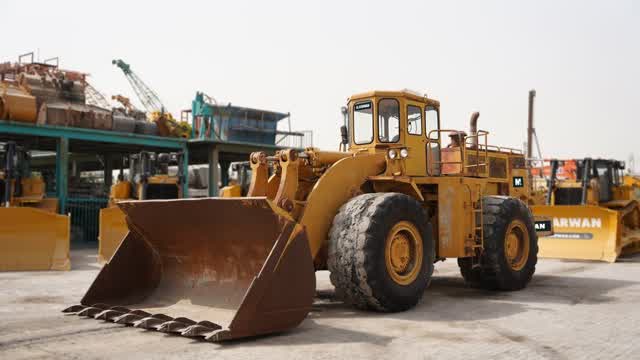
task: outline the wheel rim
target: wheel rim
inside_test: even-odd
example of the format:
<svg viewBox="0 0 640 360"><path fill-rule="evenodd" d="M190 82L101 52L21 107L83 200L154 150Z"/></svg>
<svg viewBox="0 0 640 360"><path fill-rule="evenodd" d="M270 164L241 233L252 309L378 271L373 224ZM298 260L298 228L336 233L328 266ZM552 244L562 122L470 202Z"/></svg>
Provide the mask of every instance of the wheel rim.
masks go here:
<svg viewBox="0 0 640 360"><path fill-rule="evenodd" d="M504 249L507 262L512 270L518 271L522 269L525 265L529 256L530 244L529 232L528 232L525 224L519 220L514 220L507 229L505 236Z"/></svg>
<svg viewBox="0 0 640 360"><path fill-rule="evenodd" d="M405 221L400 221L391 230L386 238L385 251L385 263L387 272L395 283L402 285L407 285L412 283L417 277L422 267L423 257L423 243L422 238L418 230L412 223Z"/></svg>

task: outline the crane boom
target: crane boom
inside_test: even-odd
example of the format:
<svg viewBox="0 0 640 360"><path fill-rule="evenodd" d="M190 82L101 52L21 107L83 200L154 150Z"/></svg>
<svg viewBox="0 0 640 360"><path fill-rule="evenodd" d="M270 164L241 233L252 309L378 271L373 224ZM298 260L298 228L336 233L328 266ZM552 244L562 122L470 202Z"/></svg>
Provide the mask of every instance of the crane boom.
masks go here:
<svg viewBox="0 0 640 360"><path fill-rule="evenodd" d="M144 83L136 73L132 71L130 65L121 60L122 59L112 60L112 63L119 67L123 72L146 111L151 112L159 112L163 113L165 111L165 107L159 97L149 86Z"/></svg>

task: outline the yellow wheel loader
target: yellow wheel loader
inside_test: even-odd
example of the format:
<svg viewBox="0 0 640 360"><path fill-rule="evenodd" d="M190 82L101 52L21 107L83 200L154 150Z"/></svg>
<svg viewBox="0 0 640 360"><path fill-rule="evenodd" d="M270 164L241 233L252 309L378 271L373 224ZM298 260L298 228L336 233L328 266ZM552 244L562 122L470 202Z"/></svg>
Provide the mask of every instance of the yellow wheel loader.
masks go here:
<svg viewBox="0 0 640 360"><path fill-rule="evenodd" d="M640 205L636 196L633 179L623 179L624 163L613 160L587 158L577 161L577 179L558 180L556 176L561 160L551 160L551 172L545 205L531 206L535 215L553 218L553 235L539 238L540 257L570 259L595 260L614 262L621 255L640 251Z"/></svg>
<svg viewBox="0 0 640 360"><path fill-rule="evenodd" d="M26 166L28 162L28 153L12 142L7 142L4 147L3 155L4 165L0 180L0 259L0 271L51 270L70 270L70 221L68 216L58 214L58 199L45 197L45 184L42 178L26 170Z"/></svg>
<svg viewBox="0 0 640 360"><path fill-rule="evenodd" d="M173 199L181 197L182 192L180 184L180 168L177 175L169 175L168 169L171 157L178 157L180 154L156 154L148 152L142 152L129 157L129 180L125 180L122 167L117 182L110 188L109 206L101 210L99 216L99 234L98 261L103 264L109 261L129 231L125 219L125 215L117 205L121 201L136 199L140 200L157 199Z"/></svg>
<svg viewBox="0 0 640 360"><path fill-rule="evenodd" d="M375 91L352 96L349 100L345 127L341 128L347 152L334 152L308 148L304 151L283 150L270 157L261 152L250 154L251 182L247 197L135 201L117 203L126 216L129 232L109 263L105 265L79 304L63 311L131 326L213 341L220 341L285 331L298 325L311 310L315 292L315 270L330 270L337 296L359 308L383 312L404 311L416 305L428 287L436 261L457 257L462 275L471 286L494 290L518 290L524 288L534 275L538 249L534 218L526 204L530 190L524 156L517 150L488 145L486 131L476 129L474 115L470 134L440 128L439 102L408 91Z"/></svg>

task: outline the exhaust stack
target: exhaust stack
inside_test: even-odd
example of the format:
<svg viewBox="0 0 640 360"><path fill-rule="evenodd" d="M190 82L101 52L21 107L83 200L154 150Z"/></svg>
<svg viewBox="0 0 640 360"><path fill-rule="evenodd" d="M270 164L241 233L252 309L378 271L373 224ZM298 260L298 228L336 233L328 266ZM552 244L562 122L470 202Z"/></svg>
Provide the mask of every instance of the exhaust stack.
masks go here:
<svg viewBox="0 0 640 360"><path fill-rule="evenodd" d="M474 149L478 147L478 139L477 134L478 136L477 122L480 115L480 113L478 112L474 112L471 114L470 123L470 136L472 136L472 148L475 148Z"/></svg>
<svg viewBox="0 0 640 360"><path fill-rule="evenodd" d="M527 141L527 148L526 159L533 159L533 138L535 131L533 124L534 120L533 115L534 117L534 100L537 92L533 89L529 91L528 114L528 118Z"/></svg>

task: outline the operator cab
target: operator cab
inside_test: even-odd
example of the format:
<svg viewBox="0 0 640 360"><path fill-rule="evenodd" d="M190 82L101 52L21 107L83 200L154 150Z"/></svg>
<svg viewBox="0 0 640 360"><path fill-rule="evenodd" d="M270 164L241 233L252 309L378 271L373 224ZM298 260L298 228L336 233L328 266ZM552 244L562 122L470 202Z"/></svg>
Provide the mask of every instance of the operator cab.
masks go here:
<svg viewBox="0 0 640 360"><path fill-rule="evenodd" d="M556 205L574 205L587 204L596 205L614 200L614 188L622 186L625 166L624 162L606 159L596 159L587 158L577 161L577 166L576 179L562 182L556 185L557 171L560 165L561 160L551 160L552 171L550 180L553 196L553 203Z"/></svg>
<svg viewBox="0 0 640 360"><path fill-rule="evenodd" d="M432 164L439 162L440 136L439 102L410 91L375 91L354 95L349 100L348 108L349 148L352 152L361 150L386 151L390 159L399 158L405 160L403 174L410 176L425 176L428 157Z"/></svg>

